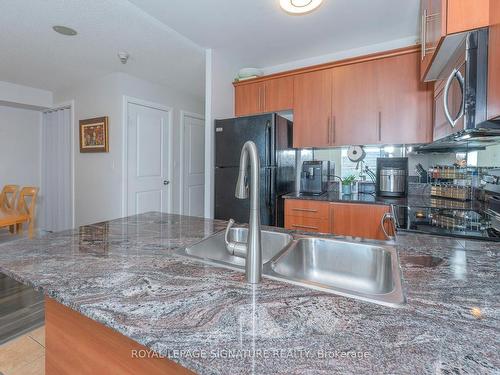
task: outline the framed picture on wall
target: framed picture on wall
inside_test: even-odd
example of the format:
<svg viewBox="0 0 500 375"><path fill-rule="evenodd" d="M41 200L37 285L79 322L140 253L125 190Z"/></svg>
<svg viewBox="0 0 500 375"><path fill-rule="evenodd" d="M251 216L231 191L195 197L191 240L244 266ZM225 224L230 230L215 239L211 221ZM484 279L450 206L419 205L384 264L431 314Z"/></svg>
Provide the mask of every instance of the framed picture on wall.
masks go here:
<svg viewBox="0 0 500 375"><path fill-rule="evenodd" d="M108 116L82 120L79 121L80 145L80 153L101 152L109 152L108 139Z"/></svg>

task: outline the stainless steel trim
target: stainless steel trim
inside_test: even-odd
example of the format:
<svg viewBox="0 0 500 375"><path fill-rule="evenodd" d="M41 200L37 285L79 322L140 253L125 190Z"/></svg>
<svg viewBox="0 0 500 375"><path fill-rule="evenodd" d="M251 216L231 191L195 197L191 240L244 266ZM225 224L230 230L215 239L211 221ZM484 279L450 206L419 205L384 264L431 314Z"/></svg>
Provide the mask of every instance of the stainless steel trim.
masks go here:
<svg viewBox="0 0 500 375"><path fill-rule="evenodd" d="M443 103L445 115L451 127L454 128L459 119L464 115L464 110L465 106L464 99L465 101L464 88L464 79L462 75L459 70L455 68L450 75L447 80L443 93L444 93L443 98ZM458 114L456 118L453 120L449 111L448 104L449 91L451 87L451 83L455 77L459 83L462 93L462 97L460 109Z"/></svg>

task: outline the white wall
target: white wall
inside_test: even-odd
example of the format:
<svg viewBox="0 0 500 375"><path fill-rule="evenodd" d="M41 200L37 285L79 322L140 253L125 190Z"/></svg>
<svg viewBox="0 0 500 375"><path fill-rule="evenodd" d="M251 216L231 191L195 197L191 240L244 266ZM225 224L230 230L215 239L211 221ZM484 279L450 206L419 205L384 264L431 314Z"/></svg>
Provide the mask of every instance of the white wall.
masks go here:
<svg viewBox="0 0 500 375"><path fill-rule="evenodd" d="M125 215L122 205L123 201L122 187L125 180L122 172L123 162L123 130L124 122L123 101L124 95L160 104L174 109L173 117L174 157L174 178L172 182L173 194L173 212L178 212L179 208L180 177L179 164L179 135L180 109L201 114L205 113L203 97L198 98L169 88L165 86L154 84L123 73L113 73L97 80L75 87L54 93L54 103L75 100L75 203L76 225L82 225L117 218ZM79 153L79 147L78 120L101 116L109 116L109 153Z"/></svg>
<svg viewBox="0 0 500 375"><path fill-rule="evenodd" d="M49 91L25 86L3 81L0 81L0 104L5 104L7 105L25 107L35 109L47 109L52 107L53 101L53 93Z"/></svg>
<svg viewBox="0 0 500 375"><path fill-rule="evenodd" d="M212 218L214 213L214 187L213 178L214 164L213 157L214 145L213 141L214 125L215 120L234 116L234 91L232 83L242 64L239 60L220 51L215 50L207 50L206 57L206 87L205 102L206 102L205 123L206 128L205 139L205 217Z"/></svg>
<svg viewBox="0 0 500 375"><path fill-rule="evenodd" d="M33 186L40 187L41 181L41 112L26 109L4 106L0 106L0 188L8 184L15 184L21 187L26 186ZM43 203L43 192L40 193L38 202ZM36 216L41 217L39 211ZM36 206L40 208L40 203Z"/></svg>

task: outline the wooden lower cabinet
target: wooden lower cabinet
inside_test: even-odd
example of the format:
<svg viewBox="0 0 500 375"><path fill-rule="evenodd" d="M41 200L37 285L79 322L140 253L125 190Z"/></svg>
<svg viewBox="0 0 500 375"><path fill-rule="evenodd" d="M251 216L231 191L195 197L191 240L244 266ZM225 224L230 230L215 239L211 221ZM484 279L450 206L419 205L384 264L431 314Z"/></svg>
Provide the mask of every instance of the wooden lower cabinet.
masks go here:
<svg viewBox="0 0 500 375"><path fill-rule="evenodd" d="M331 213L331 232L338 235L357 237L381 240L387 240L381 226L381 221L384 214L390 211L390 207L382 205L338 203L332 203L330 207ZM386 229L390 234L389 225L386 222Z"/></svg>
<svg viewBox="0 0 500 375"><path fill-rule="evenodd" d="M46 375L111 374L128 374L132 375L141 374L194 374L194 373L172 361L165 358L161 358L154 352L115 331L93 320L88 318L46 296L45 302L46 342L45 357L45 371Z"/></svg>
<svg viewBox="0 0 500 375"><path fill-rule="evenodd" d="M285 201L285 228L295 230L319 233L330 233L330 220L329 203L309 200L289 200L291 199Z"/></svg>
<svg viewBox="0 0 500 375"><path fill-rule="evenodd" d="M316 233L329 233L337 235L366 238L370 239L383 240L387 239L381 227L381 221L384 214L390 212L390 206L371 204L351 203L329 202L322 202L307 200L297 200L289 199L285 201L285 228L288 229ZM387 220L384 224L387 234L394 235L393 231L389 222Z"/></svg>
<svg viewBox="0 0 500 375"><path fill-rule="evenodd" d="M285 216L285 228L289 229L307 232L322 233L330 233L330 222L329 218L318 218L320 219L306 217L296 216Z"/></svg>

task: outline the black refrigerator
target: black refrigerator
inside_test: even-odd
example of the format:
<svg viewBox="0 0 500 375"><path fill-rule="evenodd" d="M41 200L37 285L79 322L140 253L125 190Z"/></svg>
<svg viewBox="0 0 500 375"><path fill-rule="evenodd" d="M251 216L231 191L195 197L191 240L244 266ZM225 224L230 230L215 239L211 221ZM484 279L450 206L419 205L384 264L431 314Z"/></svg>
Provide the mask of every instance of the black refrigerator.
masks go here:
<svg viewBox="0 0 500 375"><path fill-rule="evenodd" d="M295 191L296 159L296 151L292 148L293 126L292 122L274 113L260 115L219 120L215 120L215 218L225 220L232 218L237 222L247 223L249 219L249 199L242 200L235 198L235 189L238 175L241 150L246 141L251 140L256 144L259 153L260 163L260 197L261 225L284 226L284 203L282 195Z"/></svg>

